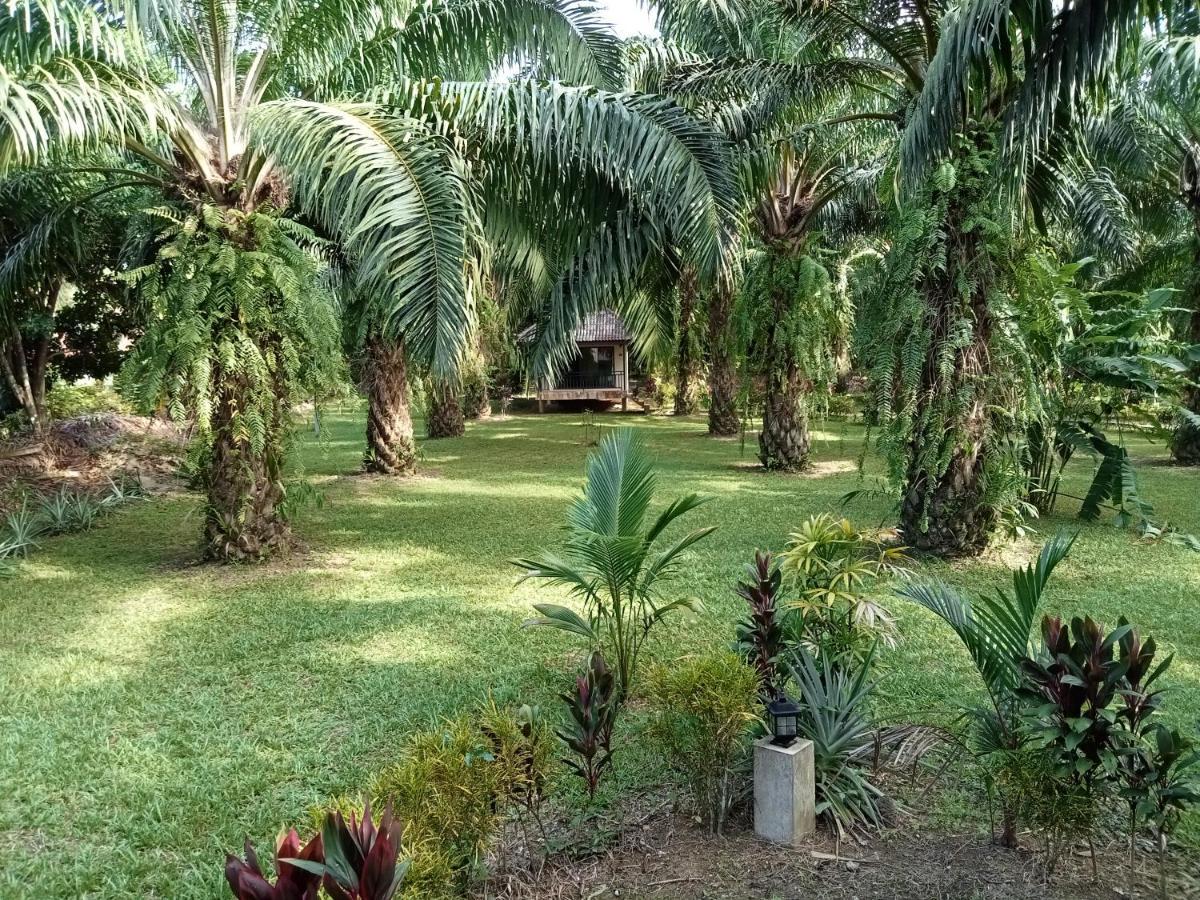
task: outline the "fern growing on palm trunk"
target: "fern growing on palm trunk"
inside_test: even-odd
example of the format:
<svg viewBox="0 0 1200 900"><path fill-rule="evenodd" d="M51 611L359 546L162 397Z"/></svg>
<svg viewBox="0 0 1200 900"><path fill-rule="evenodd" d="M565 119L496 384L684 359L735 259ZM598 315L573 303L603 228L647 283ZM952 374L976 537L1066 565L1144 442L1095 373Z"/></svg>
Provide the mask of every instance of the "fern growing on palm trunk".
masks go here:
<svg viewBox="0 0 1200 900"><path fill-rule="evenodd" d="M148 409L165 400L169 413L178 420L191 417L210 449L203 479L206 495L204 539L206 557L218 559L262 558L287 543L284 473L291 407L329 380L337 363L337 328L330 294L319 281L317 263L280 228L280 220L267 212L247 213L205 205L198 214L168 223L155 261L127 276L138 288L148 311L147 331L123 375Z"/></svg>
<svg viewBox="0 0 1200 900"><path fill-rule="evenodd" d="M900 525L905 543L918 550L949 556L977 553L983 549L996 518L997 499L988 492L993 407L1020 405L1005 397L1005 378L992 361L1003 349L1009 371L1021 372L1022 353L1015 343L1000 347L1007 335L996 326L1008 241L990 185L992 155L986 134L959 138L954 161L944 163L932 177L924 201L902 216L874 304L878 323L869 330L864 344L875 356L872 369L876 411L883 428L880 441L901 494Z"/></svg>

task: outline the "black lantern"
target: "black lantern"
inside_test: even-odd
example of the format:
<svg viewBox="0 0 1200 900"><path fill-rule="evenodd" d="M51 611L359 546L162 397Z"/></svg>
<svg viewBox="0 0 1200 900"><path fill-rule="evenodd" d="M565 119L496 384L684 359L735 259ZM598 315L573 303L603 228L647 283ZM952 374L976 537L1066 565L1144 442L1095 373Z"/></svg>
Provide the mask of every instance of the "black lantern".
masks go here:
<svg viewBox="0 0 1200 900"><path fill-rule="evenodd" d="M795 741L797 734L797 719L799 711L799 706L785 695L781 693L777 698L770 702L767 707L773 736L773 744L783 747L788 747Z"/></svg>

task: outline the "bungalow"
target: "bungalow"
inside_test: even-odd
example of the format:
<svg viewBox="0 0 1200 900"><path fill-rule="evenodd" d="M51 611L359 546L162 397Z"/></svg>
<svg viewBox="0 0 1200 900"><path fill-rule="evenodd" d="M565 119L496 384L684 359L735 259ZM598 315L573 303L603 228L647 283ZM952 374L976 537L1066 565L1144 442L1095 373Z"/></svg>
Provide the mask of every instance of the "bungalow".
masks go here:
<svg viewBox="0 0 1200 900"><path fill-rule="evenodd" d="M621 318L612 311L602 310L588 314L571 335L578 351L565 370L553 377L545 376L537 381L537 398L539 412L544 410L545 403L559 401L619 402L626 410L630 391L630 336ZM521 342L530 342L536 335L536 327L529 327L518 337Z"/></svg>

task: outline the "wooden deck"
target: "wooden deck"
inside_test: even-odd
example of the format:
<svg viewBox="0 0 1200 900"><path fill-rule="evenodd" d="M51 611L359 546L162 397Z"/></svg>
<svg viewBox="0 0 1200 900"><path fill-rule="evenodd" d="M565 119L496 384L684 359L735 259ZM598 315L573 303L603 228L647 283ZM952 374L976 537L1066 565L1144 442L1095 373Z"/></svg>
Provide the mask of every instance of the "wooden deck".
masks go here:
<svg viewBox="0 0 1200 900"><path fill-rule="evenodd" d="M620 403L623 410L627 409L628 393L624 388L557 388L553 389L539 389L537 393L538 411L543 411L545 403L560 401L590 401Z"/></svg>

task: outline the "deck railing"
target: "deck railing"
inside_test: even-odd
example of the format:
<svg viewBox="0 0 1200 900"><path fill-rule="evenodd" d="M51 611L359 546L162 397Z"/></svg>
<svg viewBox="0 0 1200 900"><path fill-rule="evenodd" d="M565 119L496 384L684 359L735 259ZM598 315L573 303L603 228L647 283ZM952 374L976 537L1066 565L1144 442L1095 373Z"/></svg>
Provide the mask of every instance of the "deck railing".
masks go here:
<svg viewBox="0 0 1200 900"><path fill-rule="evenodd" d="M551 386L552 390L625 389L625 375L623 371L618 370L610 373L565 373L557 378Z"/></svg>

